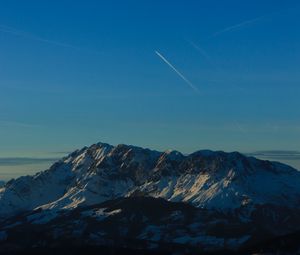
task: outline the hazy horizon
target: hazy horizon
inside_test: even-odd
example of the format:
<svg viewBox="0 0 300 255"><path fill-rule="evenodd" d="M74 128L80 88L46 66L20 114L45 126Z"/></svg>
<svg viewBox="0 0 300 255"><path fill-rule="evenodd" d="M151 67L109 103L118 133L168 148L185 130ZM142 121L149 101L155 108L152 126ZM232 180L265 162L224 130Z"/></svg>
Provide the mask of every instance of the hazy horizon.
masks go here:
<svg viewBox="0 0 300 255"><path fill-rule="evenodd" d="M13 156L8 154L4 157L0 157L0 166L1 180L5 181L22 176L28 175L32 175L36 173L41 171L46 170L54 163L77 149L80 149L84 146L75 148L68 151L54 152L29 152L25 155L21 152L17 153ZM248 156L253 156L260 159L264 160L275 161L290 165L291 166L300 171L300 151L290 151L268 150L263 150L265 151L240 152ZM150 147L150 149L163 151L175 148L161 148L161 149ZM180 151L186 155L195 151ZM198 148L200 150L208 149L210 148ZM111 145L117 145L116 143ZM232 152L231 150L226 152Z"/></svg>

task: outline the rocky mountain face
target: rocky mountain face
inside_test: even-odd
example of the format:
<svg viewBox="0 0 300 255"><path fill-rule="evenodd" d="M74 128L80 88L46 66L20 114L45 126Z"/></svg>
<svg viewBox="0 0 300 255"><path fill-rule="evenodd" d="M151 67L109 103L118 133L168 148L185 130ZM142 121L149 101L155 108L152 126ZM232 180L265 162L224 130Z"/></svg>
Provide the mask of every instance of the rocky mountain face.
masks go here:
<svg viewBox="0 0 300 255"><path fill-rule="evenodd" d="M32 176L25 176L8 182L0 190L0 252L11 252L29 248L58 247L66 244L120 247L150 251L162 251L171 252L175 249L183 253L204 251L245 250L261 242L300 230L300 172L284 164L260 160L237 153L216 152L205 150L186 155L176 151L159 152L128 145L112 146L108 144L99 143L74 152L56 163L49 169Z"/></svg>

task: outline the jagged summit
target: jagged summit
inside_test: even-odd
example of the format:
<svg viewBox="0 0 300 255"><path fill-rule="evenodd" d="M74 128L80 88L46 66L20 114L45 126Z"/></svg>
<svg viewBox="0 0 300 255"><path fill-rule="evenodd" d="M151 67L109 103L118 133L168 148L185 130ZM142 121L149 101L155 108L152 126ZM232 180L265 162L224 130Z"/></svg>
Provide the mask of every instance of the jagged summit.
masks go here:
<svg viewBox="0 0 300 255"><path fill-rule="evenodd" d="M0 247L6 247L9 255L11 250L27 247L44 247L45 241L48 246L52 245L63 247L67 238L71 244L94 245L118 245L122 247L143 247L147 249L157 248L174 250L181 247L195 249L234 249L247 246L269 238L297 231L300 223L300 172L288 166L280 163L259 160L236 152L228 153L220 151L201 150L187 155L171 150L161 152L125 144L114 146L104 143L98 143L73 152L52 165L48 170L40 172L32 176L24 176L8 182L0 190ZM122 244L118 240L131 240Z"/></svg>
<svg viewBox="0 0 300 255"><path fill-rule="evenodd" d="M102 202L106 200L143 194L147 196L163 198L170 201L189 203L198 207L224 209L222 208L232 209L247 205L266 204L279 204L289 206L298 206L300 199L300 175L297 170L283 164L260 160L246 156L237 152L227 153L220 151L201 150L187 155L171 150L160 152L135 146L122 144L115 146L104 143L97 143L74 152L57 162L47 170L32 176L21 177L10 181L0 191L0 218L19 212L36 208L68 209Z"/></svg>

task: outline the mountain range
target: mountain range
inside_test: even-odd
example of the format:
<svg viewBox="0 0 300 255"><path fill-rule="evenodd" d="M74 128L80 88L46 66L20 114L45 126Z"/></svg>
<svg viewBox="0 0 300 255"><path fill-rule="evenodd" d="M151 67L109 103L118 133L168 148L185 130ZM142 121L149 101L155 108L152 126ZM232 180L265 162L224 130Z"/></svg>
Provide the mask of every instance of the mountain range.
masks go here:
<svg viewBox="0 0 300 255"><path fill-rule="evenodd" d="M123 254L137 254L138 250L144 254L197 254L234 252L244 254L271 249L269 243L282 237L287 243L291 234L294 239L300 229L300 173L292 167L279 163L248 157L237 152L227 153L220 151L201 150L187 155L174 151L160 152L129 145L121 145L113 146L102 142L73 152L52 165L48 170L40 172L32 176L24 176L9 181L0 188L0 253L7 254L45 250L53 252L76 248L73 253L89 249L90 253L99 249L115 255L117 251ZM289 252L283 243L279 249ZM294 245L294 251L300 247Z"/></svg>

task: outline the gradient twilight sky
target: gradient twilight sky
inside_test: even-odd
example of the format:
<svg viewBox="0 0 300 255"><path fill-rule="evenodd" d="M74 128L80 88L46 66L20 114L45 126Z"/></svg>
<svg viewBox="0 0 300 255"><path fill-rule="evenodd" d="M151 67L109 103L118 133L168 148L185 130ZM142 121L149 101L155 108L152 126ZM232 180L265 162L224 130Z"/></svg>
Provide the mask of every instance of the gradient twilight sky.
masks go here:
<svg viewBox="0 0 300 255"><path fill-rule="evenodd" d="M0 157L49 157L100 141L113 144L126 143L162 150L171 148L186 152L202 149L249 152L266 150L271 151L292 151L297 154L300 149L300 28L300 1L263 0L235 1L142 0L114 1L97 1L9 0L0 3ZM299 154L290 163L300 169ZM0 180L5 167L0 164Z"/></svg>

